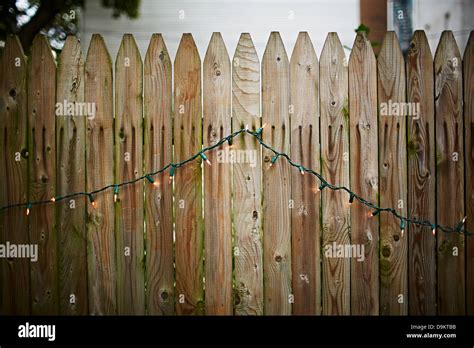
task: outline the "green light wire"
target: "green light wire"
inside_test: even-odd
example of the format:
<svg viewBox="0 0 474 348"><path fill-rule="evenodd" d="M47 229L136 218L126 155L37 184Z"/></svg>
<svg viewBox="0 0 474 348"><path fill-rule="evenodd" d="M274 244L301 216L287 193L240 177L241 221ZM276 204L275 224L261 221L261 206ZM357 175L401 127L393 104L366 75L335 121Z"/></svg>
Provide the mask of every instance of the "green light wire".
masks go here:
<svg viewBox="0 0 474 348"><path fill-rule="evenodd" d="M466 236L474 236L474 233L470 232L465 229L465 217L456 227L450 227L437 224L427 220L421 220L402 216L394 208L386 208L375 205L344 186L339 186L329 183L321 174L292 161L290 157L285 153L276 150L262 140L263 127L259 127L256 131L252 131L246 128L236 131L221 139L213 145L204 148L200 151L187 159L177 163L170 163L158 170L143 175L132 180L123 182L118 184L111 184L99 189L89 192L78 192L60 196L56 196L48 200L22 203L7 205L0 208L0 212L15 207L26 207L31 210L32 206L58 202L65 199L80 196L87 196L91 202L94 202L93 196L109 189L114 188L114 193L118 193L118 189L121 187L134 184L139 181L144 180L153 181L151 177L170 169L170 179L174 176L176 170L180 167L199 158L203 160L207 159L205 153L214 149L220 146L226 142L230 145L234 144L232 139L244 133L254 136L260 145L274 154L271 160L272 165L281 157L285 158L288 163L302 173L309 173L316 177L320 180L320 190L328 188L334 191L346 191L349 195L349 204L356 200L369 208L373 209L372 216L376 216L381 212L391 213L396 218L400 220L401 229L404 230L407 224L410 224L429 227L434 231L435 229L440 230L446 233L455 233L462 234Z"/></svg>

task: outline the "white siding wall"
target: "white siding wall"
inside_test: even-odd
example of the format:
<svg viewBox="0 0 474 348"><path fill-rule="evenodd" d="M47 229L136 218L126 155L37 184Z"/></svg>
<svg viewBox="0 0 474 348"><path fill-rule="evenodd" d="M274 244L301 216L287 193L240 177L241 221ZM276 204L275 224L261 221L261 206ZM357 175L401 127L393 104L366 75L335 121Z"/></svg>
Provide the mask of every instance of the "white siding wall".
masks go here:
<svg viewBox="0 0 474 348"><path fill-rule="evenodd" d="M338 32L343 45L352 46L355 35L354 30L359 24L359 0L308 0L290 1L206 0L141 0L140 18L133 20L124 18L112 19L110 10L102 8L99 1L88 0L83 14L81 26L81 38L86 51L92 33L102 33L112 56L116 56L123 32L134 34L143 57L146 51L151 34L155 32L163 34L169 51L173 61L182 33L191 32L198 47L202 60L213 31L220 31L226 43L229 54L232 57L241 32L250 32L258 53L261 60L270 31L277 31L281 33L288 55L290 56L299 31L308 31L319 57L327 33L331 31ZM180 20L180 15L184 14L184 18Z"/></svg>

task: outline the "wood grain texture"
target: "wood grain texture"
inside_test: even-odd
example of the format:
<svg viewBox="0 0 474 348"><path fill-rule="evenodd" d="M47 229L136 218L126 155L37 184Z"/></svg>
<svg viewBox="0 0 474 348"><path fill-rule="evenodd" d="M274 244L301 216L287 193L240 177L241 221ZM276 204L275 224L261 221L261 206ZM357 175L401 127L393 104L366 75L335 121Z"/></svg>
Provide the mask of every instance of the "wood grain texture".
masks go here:
<svg viewBox="0 0 474 348"><path fill-rule="evenodd" d="M320 90L321 112L321 152L322 174L331 184L349 187L349 136L348 91L348 74L347 61L337 33L329 33L324 44L320 60ZM349 258L326 257L323 252L334 245L350 245L350 223L349 196L344 193L325 189L322 193L322 244L323 248L322 271L322 314L327 315L350 315L350 268L351 262ZM313 189L317 188L318 183L313 183Z"/></svg>
<svg viewBox="0 0 474 348"><path fill-rule="evenodd" d="M154 315L170 315L174 313L173 221L172 198L172 186L168 184L168 174L164 172L156 175L154 179L160 184L157 188L152 185L145 185L145 206L146 244L147 314ZM149 45L144 64L144 172L149 173L162 168L172 161L172 64L165 43L161 34L153 34Z"/></svg>
<svg viewBox="0 0 474 348"><path fill-rule="evenodd" d="M143 115L142 111L143 103L142 96L143 74L141 57L133 36L125 33L115 63L115 182L119 183L132 180L143 175ZM142 182L121 188L120 197L115 206L115 231L117 238L117 280L118 314L141 315L145 313L145 277L143 192L144 188Z"/></svg>
<svg viewBox="0 0 474 348"><path fill-rule="evenodd" d="M89 103L94 103L96 110L95 118L87 119L86 138L86 153L87 173L86 188L88 192L101 188L114 182L114 173L113 150L114 141L113 126L114 119L113 108L113 83L112 62L103 39L98 33L92 37L88 51L85 66L84 100ZM113 192L109 190L93 197L97 203L96 209L87 202L87 239L88 283L89 311L90 315L112 315L117 314L116 266Z"/></svg>
<svg viewBox="0 0 474 348"><path fill-rule="evenodd" d="M247 136L241 136L234 139L233 148L235 155L241 154L254 155L255 165L250 161L236 161L233 166L233 205L234 235L235 240L234 247L238 251L237 256L234 252L235 274L235 315L263 315L263 258L262 235L262 218L261 151L260 146L255 138ZM261 126L260 111L260 65L258 56L249 33L243 33L240 37L233 59L232 80L232 132L248 127L254 130Z"/></svg>
<svg viewBox="0 0 474 348"><path fill-rule="evenodd" d="M291 227L290 204L291 184L290 167L282 157L270 166L273 153L268 150L263 150L263 191L264 203L263 208L264 232L264 277L265 315L286 315L291 314L292 306L290 302L291 286ZM280 152L289 153L290 149L289 112L289 61L282 41L278 32L271 32L262 61L262 124L266 124L268 128L263 131L263 141Z"/></svg>
<svg viewBox="0 0 474 348"><path fill-rule="evenodd" d="M379 140L379 155L380 207L392 207L403 216L407 216L407 159L406 136L406 119L413 116L402 112L406 97L405 63L398 39L394 31L386 32L377 61L377 75L379 118L378 132ZM391 214L381 214L380 222L380 315L406 315L408 311L408 271L407 267L408 257L408 239L405 235L401 238L400 221ZM396 109L392 110L391 105L398 105L398 115Z"/></svg>
<svg viewBox="0 0 474 348"><path fill-rule="evenodd" d="M434 109L434 84L433 61L429 45L426 36L423 31L415 31L406 59L407 83L407 103L419 103L419 118L411 117L407 120L408 124L407 130L408 136L407 148L408 156L408 217L436 222L436 216L435 183L435 132ZM430 227L410 224L406 226L409 240L409 263L408 267L409 289L409 315L436 315L436 238L432 235Z"/></svg>
<svg viewBox="0 0 474 348"><path fill-rule="evenodd" d="M56 157L55 134L56 66L51 49L45 36L37 35L33 42L29 67L28 84L28 133L29 141L28 145L29 183L29 201L41 201L51 199L56 193ZM54 203L34 206L29 216L29 223L30 243L38 245L38 261L31 264L31 312L35 315L53 315L59 313L58 290L58 273L56 216Z"/></svg>
<svg viewBox="0 0 474 348"><path fill-rule="evenodd" d="M350 129L350 166L351 190L374 204L378 204L378 142L377 119L377 88L376 61L370 42L363 33L358 33L352 49L349 61L349 107ZM378 217L367 218L372 211L366 207L356 202L351 206L351 243L357 245L364 245L365 258L362 263L355 258L351 259L351 315L375 315L379 313L379 259L378 255L379 233L379 224Z"/></svg>
<svg viewBox="0 0 474 348"><path fill-rule="evenodd" d="M5 43L5 47L0 54L0 73L2 77L0 81L0 142L1 146L0 157L0 174L4 181L0 188L0 206L27 202L28 194L27 145L27 62L18 37L8 36ZM0 258L0 315L30 315L30 259L13 259ZM29 244L28 225L24 207L17 207L0 213L0 244L4 245L8 242L14 244Z"/></svg>
<svg viewBox="0 0 474 348"><path fill-rule="evenodd" d="M440 39L436 52L434 62L435 84L436 136L436 161L437 222L442 225L451 226L457 226L465 215L464 198L464 151L462 93L462 64L460 54L453 35L451 31L444 31ZM465 313L465 260L464 235L438 233L438 315L460 315Z"/></svg>
<svg viewBox="0 0 474 348"><path fill-rule="evenodd" d="M292 257L292 282L294 299L293 314L300 315L313 315L321 313L321 264L320 231L320 195L316 194L309 188L315 184L313 175L302 175L294 169L291 173L291 198L294 202L294 207L291 211ZM293 51L290 62L290 96L292 112L291 117L291 140L290 155L292 160L320 173L319 123L319 64L311 41L307 32L300 32Z"/></svg>
<svg viewBox="0 0 474 348"><path fill-rule="evenodd" d="M463 63L464 95L465 138L466 143L465 147L466 151L466 202L467 228L470 232L474 230L474 32L471 31L466 49L465 48ZM466 296L466 307L468 315L474 315L474 292L471 290L474 289L474 238L467 238L466 251Z"/></svg>
<svg viewBox="0 0 474 348"><path fill-rule="evenodd" d="M74 200L74 208L71 208L71 202L67 199L56 203L58 218L59 285L59 296L60 314L69 315L84 315L88 313L87 277L86 228L85 214L86 210L86 201L81 198ZM64 195L74 192L83 192L85 188L85 123L86 117L94 117L87 114L89 108L83 108L81 113L71 115L64 113L56 117L57 174L57 195ZM68 36L59 58L56 99L57 103L65 105L72 103L84 103L84 65L80 43L74 36Z"/></svg>
<svg viewBox="0 0 474 348"><path fill-rule="evenodd" d="M223 151L228 150L228 144L226 143L216 149L206 154L212 165L204 164L204 191L205 277L206 281L205 295L206 315L232 315L232 247L231 194L231 164L222 155ZM231 69L229 57L223 40L220 33L214 32L212 36L204 59L203 68L203 147L210 146L231 133Z"/></svg>
<svg viewBox="0 0 474 348"><path fill-rule="evenodd" d="M197 160L177 169L174 176L175 188L175 228L176 240L175 245L176 261L176 293L178 297L176 304L176 312L181 315L204 314L203 271L203 239L201 162ZM174 107L175 111L174 128L174 163L183 161L201 150L202 142L201 66L200 57L191 34L183 34L176 56L174 66Z"/></svg>

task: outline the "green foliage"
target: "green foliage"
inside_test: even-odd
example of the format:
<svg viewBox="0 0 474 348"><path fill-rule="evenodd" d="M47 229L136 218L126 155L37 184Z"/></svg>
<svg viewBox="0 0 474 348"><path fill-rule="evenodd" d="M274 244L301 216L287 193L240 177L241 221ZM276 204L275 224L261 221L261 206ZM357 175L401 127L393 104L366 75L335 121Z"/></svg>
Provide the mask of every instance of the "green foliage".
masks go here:
<svg viewBox="0 0 474 348"><path fill-rule="evenodd" d="M45 34L48 38L53 49L57 50L61 50L67 35L74 35L78 32L80 12L86 5L84 0L27 0L22 2L10 1L3 1L0 5L0 41L4 40L8 34L18 34L26 52L31 44L34 36L39 33ZM112 16L115 18L126 16L130 18L137 18L139 14L140 0L102 0L101 3L103 7L112 9Z"/></svg>
<svg viewBox="0 0 474 348"><path fill-rule="evenodd" d="M102 5L107 8L113 8L113 15L115 19L123 15L125 15L130 18L137 18L139 15L138 8L139 10L140 0L102 0Z"/></svg>

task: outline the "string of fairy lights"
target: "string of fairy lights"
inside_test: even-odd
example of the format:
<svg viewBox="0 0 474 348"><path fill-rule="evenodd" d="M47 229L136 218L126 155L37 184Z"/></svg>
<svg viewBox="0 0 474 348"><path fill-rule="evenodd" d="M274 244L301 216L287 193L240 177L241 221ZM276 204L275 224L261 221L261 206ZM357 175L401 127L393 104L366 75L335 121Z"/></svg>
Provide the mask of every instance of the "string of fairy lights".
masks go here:
<svg viewBox="0 0 474 348"><path fill-rule="evenodd" d="M308 173L316 177L320 183L319 187L314 191L321 192L325 189L329 189L335 191L344 191L348 193L350 205L357 201L372 210L367 214L367 218L371 218L376 216L383 212L391 214L400 221L401 236L403 237L408 224L430 227L433 235L435 236L437 230L447 233L455 233L462 234L466 236L474 236L474 232L470 232L465 228L467 216L465 217L455 226L445 226L426 220L422 220L403 216L393 208L381 207L368 201L345 186L340 186L332 184L325 179L321 174L313 170L293 161L288 154L278 151L263 141L262 135L265 125L254 131L250 130L248 126L242 129L236 131L221 139L214 144L203 148L198 152L192 156L180 162L174 163L170 163L158 170L143 175L132 180L111 184L90 192L77 192L69 194L55 196L48 200L30 202L7 205L0 208L0 212L15 207L26 207L26 215L29 215L34 206L55 203L70 198L80 196L87 196L92 207L97 209L97 201L93 198L100 193L107 190L113 190L114 198L114 202L117 202L122 187L135 184L140 181L146 180L157 188L160 184L154 177L159 174L169 170L169 183L172 184L176 170L190 162L194 161L199 158L211 166L211 162L205 153L211 151L227 142L229 146L233 146L233 139L242 134L248 134L254 136L262 147L274 153L272 154L270 167L281 157L285 159L291 166L297 168L302 175Z"/></svg>

